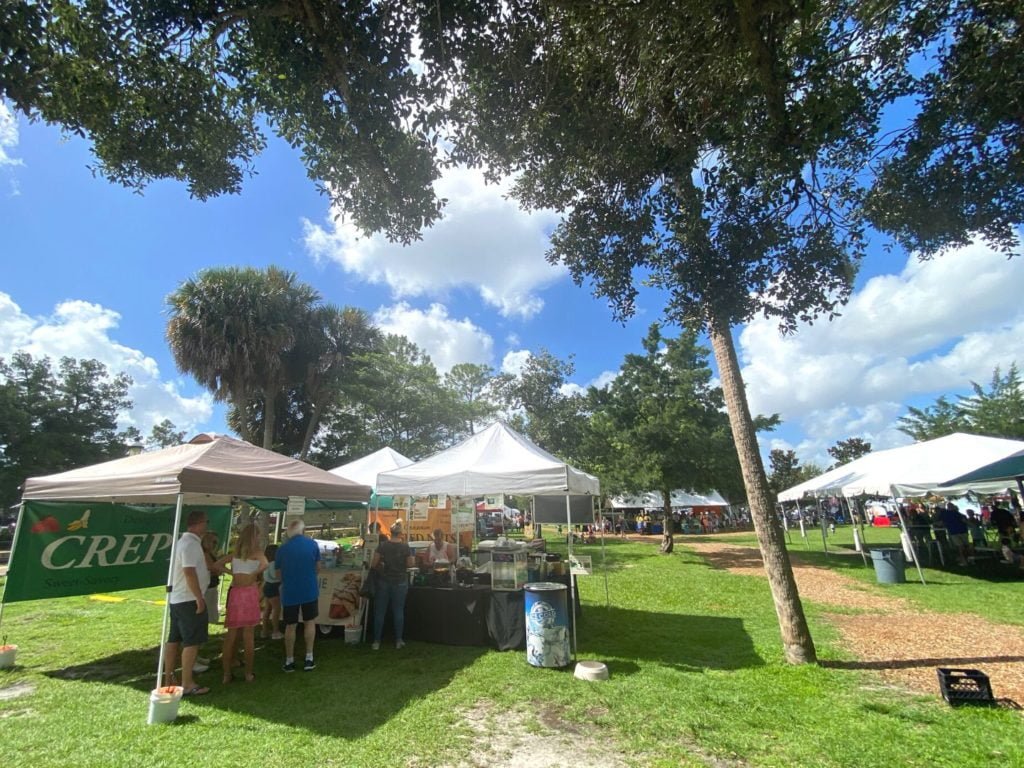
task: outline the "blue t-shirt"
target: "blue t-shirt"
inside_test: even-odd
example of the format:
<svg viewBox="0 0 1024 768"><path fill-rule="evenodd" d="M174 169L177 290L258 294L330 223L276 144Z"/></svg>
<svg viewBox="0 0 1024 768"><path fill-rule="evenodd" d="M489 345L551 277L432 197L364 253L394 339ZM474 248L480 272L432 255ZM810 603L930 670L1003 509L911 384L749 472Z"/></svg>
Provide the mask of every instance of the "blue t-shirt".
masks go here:
<svg viewBox="0 0 1024 768"><path fill-rule="evenodd" d="M281 579L281 587L280 591L282 606L299 605L317 600L319 595L319 587L315 563L320 560L319 546L311 539L305 536L297 536L285 542L278 550L274 561Z"/></svg>

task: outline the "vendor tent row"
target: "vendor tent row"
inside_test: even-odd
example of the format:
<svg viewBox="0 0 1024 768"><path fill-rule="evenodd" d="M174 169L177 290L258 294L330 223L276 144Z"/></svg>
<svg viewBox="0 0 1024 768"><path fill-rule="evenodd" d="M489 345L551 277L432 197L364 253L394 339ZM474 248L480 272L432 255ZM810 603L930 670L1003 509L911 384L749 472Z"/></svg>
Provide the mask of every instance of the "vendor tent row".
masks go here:
<svg viewBox="0 0 1024 768"><path fill-rule="evenodd" d="M1021 482L1024 472L1024 441L955 433L946 436L894 449L876 451L780 492L777 499L781 502L798 501L805 497L842 496L846 497L869 496L921 496L932 493L945 496L958 496L972 490L979 493L996 493Z"/></svg>

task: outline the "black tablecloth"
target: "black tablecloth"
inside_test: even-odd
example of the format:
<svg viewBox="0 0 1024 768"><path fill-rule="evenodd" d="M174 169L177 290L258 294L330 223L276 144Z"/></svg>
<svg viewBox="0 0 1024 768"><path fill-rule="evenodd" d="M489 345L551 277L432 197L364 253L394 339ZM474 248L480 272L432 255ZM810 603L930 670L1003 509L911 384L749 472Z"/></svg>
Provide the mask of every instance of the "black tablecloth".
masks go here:
<svg viewBox="0 0 1024 768"><path fill-rule="evenodd" d="M525 591L492 591L489 586L451 587L414 586L409 589L405 614L405 639L459 646L481 646L509 650L525 648ZM550 579L568 585L568 576ZM576 591L576 612L580 612L579 595Z"/></svg>
<svg viewBox="0 0 1024 768"><path fill-rule="evenodd" d="M414 586L409 589L406 605L405 620L405 639L459 646L490 646L486 617L491 595L490 587L483 586L465 587L436 587Z"/></svg>

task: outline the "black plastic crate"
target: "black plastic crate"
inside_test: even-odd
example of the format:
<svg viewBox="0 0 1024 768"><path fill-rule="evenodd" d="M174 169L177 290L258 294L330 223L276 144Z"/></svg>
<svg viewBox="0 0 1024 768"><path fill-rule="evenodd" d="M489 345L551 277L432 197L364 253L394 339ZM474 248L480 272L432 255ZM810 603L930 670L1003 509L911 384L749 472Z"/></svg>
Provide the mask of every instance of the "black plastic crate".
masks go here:
<svg viewBox="0 0 1024 768"><path fill-rule="evenodd" d="M937 674L942 696L950 705L967 704L994 704L995 702L988 676L979 670L973 669L937 668Z"/></svg>

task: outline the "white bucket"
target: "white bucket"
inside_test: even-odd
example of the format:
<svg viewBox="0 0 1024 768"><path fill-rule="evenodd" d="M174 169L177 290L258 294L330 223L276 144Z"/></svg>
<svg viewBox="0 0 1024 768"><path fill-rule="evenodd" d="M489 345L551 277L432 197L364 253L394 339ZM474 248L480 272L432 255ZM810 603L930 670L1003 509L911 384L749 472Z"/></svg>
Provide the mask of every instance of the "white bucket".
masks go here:
<svg viewBox="0 0 1024 768"><path fill-rule="evenodd" d="M0 652L0 669L10 668L14 666L17 652L19 646L13 645L6 645Z"/></svg>
<svg viewBox="0 0 1024 768"><path fill-rule="evenodd" d="M183 689L180 685L171 687L162 688L151 691L147 724L171 723L176 719L180 702L183 694Z"/></svg>
<svg viewBox="0 0 1024 768"><path fill-rule="evenodd" d="M345 644L358 644L360 641L362 632L362 628L357 626L358 627L346 627L344 631L345 633Z"/></svg>

